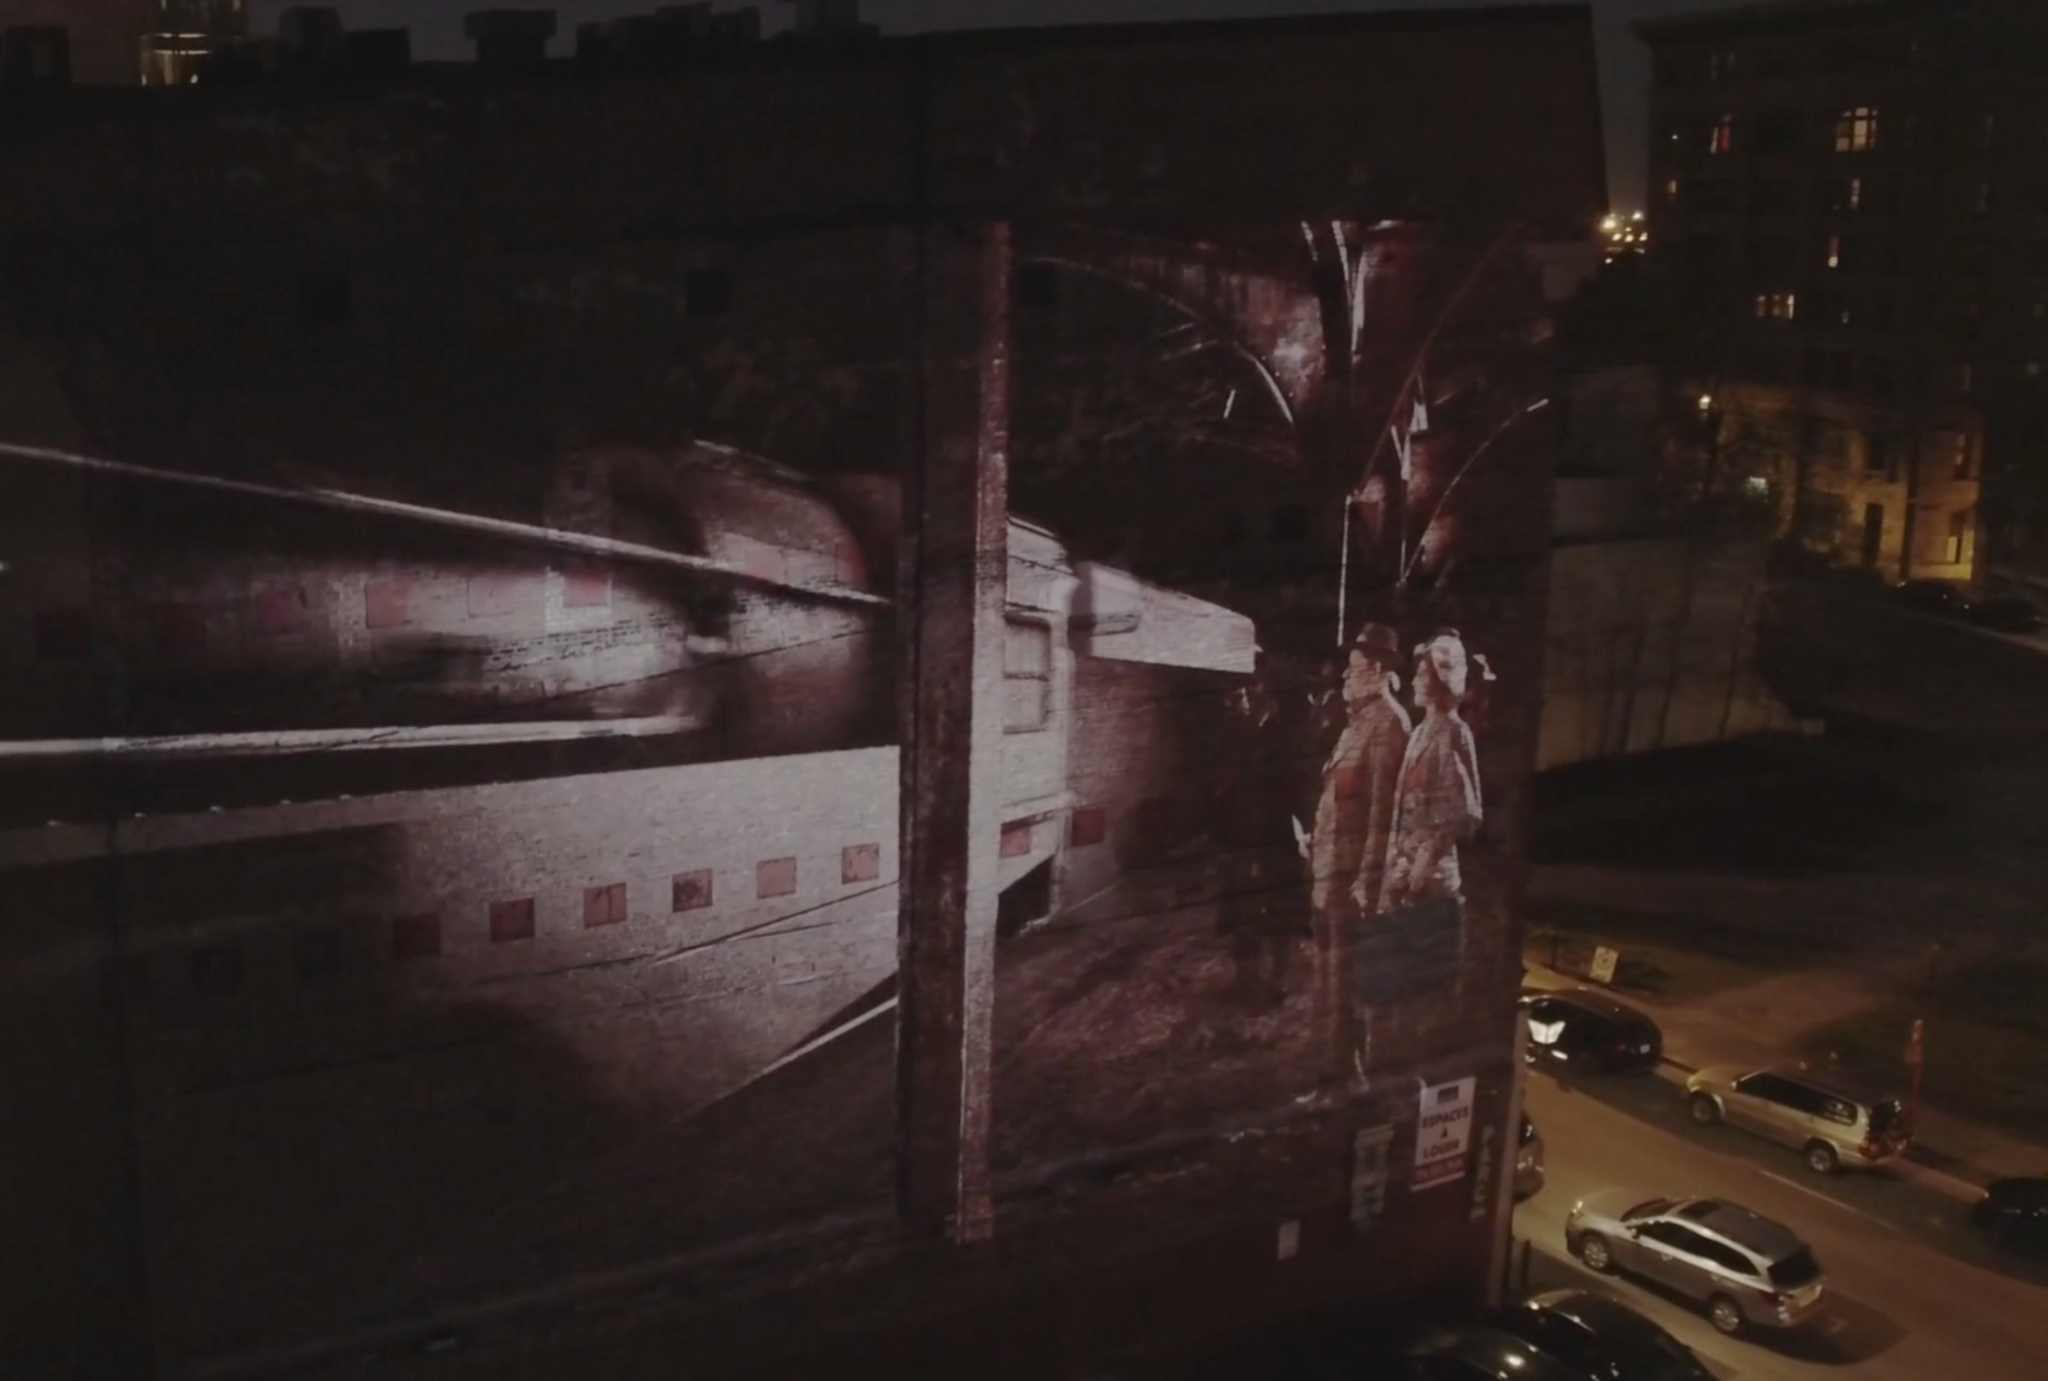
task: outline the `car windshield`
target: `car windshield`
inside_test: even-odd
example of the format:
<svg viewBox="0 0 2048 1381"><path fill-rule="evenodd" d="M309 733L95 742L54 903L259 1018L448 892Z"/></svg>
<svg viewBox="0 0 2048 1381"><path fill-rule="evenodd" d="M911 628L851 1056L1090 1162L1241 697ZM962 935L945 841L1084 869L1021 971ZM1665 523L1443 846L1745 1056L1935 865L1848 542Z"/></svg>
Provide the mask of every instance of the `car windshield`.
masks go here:
<svg viewBox="0 0 2048 1381"><path fill-rule="evenodd" d="M1657 1198L1639 1204L1623 1213L1623 1219L1631 1221L1664 1213L1672 1207L1675 1201L1667 1198Z"/></svg>
<svg viewBox="0 0 2048 1381"><path fill-rule="evenodd" d="M1768 1273L1772 1284L1784 1289L1794 1289L1812 1282L1821 1276L1821 1268L1809 1248L1802 1247L1791 1255L1771 1265Z"/></svg>

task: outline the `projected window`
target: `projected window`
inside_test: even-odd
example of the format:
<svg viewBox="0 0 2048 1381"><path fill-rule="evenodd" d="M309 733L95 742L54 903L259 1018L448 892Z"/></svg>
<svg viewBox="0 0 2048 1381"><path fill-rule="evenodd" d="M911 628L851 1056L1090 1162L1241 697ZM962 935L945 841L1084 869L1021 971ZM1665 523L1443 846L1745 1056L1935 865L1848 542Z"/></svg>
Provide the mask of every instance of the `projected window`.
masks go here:
<svg viewBox="0 0 2048 1381"><path fill-rule="evenodd" d="M1007 623L1004 656L1005 696L1005 732L1032 732L1045 729L1050 722L1052 653L1050 627L1043 623L1013 619Z"/></svg>

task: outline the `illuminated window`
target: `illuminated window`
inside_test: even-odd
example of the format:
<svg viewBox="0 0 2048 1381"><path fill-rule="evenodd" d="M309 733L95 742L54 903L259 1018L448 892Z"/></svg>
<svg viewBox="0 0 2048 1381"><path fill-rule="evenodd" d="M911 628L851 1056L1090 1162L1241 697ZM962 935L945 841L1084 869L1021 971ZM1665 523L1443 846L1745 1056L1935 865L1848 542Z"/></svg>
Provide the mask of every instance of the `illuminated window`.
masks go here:
<svg viewBox="0 0 2048 1381"><path fill-rule="evenodd" d="M1051 630L1047 624L1013 619L1007 624L1004 659L1006 732L1033 732L1045 729L1050 721L1052 662Z"/></svg>
<svg viewBox="0 0 2048 1381"><path fill-rule="evenodd" d="M1788 292L1757 294L1754 299L1754 314L1759 318L1775 320L1791 320L1795 318L1796 294Z"/></svg>
<svg viewBox="0 0 2048 1381"><path fill-rule="evenodd" d="M1834 148L1836 152L1860 152L1876 149L1878 140L1878 113L1875 107L1857 106L1841 112L1835 121Z"/></svg>
<svg viewBox="0 0 2048 1381"><path fill-rule="evenodd" d="M1680 195L1680 183L1678 179L1672 178L1665 182L1663 195L1664 201L1667 206L1676 204Z"/></svg>
<svg viewBox="0 0 2048 1381"><path fill-rule="evenodd" d="M1732 151L1733 143L1733 116L1723 115L1717 118L1710 130L1708 152L1715 155L1726 154Z"/></svg>
<svg viewBox="0 0 2048 1381"><path fill-rule="evenodd" d="M1964 510L1953 513L1950 517L1946 545L1945 559L1950 564L1959 564L1964 560L1968 533L1973 519L1973 511Z"/></svg>
<svg viewBox="0 0 2048 1381"><path fill-rule="evenodd" d="M1962 433L1945 433L1938 440L1939 449L1946 455L1950 472L1954 479L1967 481L1971 476L1970 454L1967 435Z"/></svg>
<svg viewBox="0 0 2048 1381"><path fill-rule="evenodd" d="M1831 269L1836 269L1841 266L1842 258L1842 241L1840 236L1830 235L1827 240L1825 258L1826 266Z"/></svg>

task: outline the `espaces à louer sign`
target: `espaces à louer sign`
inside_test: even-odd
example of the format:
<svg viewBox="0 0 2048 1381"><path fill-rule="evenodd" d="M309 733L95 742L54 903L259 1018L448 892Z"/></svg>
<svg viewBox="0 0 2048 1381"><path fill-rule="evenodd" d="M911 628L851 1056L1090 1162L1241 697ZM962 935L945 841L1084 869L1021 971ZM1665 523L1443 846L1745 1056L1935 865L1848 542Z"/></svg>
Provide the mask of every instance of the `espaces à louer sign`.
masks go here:
<svg viewBox="0 0 2048 1381"><path fill-rule="evenodd" d="M1422 1088L1412 1188L1418 1190L1459 1181L1465 1172L1473 1126L1476 1076Z"/></svg>

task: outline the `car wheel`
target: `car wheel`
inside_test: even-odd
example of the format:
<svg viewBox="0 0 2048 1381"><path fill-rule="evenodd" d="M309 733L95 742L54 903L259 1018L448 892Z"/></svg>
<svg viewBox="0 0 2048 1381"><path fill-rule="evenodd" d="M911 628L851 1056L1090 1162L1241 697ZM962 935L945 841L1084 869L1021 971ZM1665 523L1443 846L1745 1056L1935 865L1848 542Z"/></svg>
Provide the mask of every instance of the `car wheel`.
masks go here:
<svg viewBox="0 0 2048 1381"><path fill-rule="evenodd" d="M1603 1274L1610 1272L1613 1268L1611 1249L1606 1239L1598 1233L1588 1233L1580 1241L1578 1251L1582 1263L1593 1272Z"/></svg>
<svg viewBox="0 0 2048 1381"><path fill-rule="evenodd" d="M1832 1175L1839 1169L1839 1156L1833 1147L1824 1142L1815 1141L1808 1144L1805 1150L1806 1162L1808 1166L1814 1173L1822 1175Z"/></svg>
<svg viewBox="0 0 2048 1381"><path fill-rule="evenodd" d="M1722 1119L1720 1106L1711 1096L1701 1093L1693 1094L1689 1101L1689 1112L1694 1123L1701 1126L1710 1126L1718 1124Z"/></svg>
<svg viewBox="0 0 2048 1381"><path fill-rule="evenodd" d="M1709 1320L1719 1333L1732 1336L1740 1331L1744 1323L1744 1317L1740 1307L1733 1299L1725 1295L1715 1295L1708 1303Z"/></svg>

